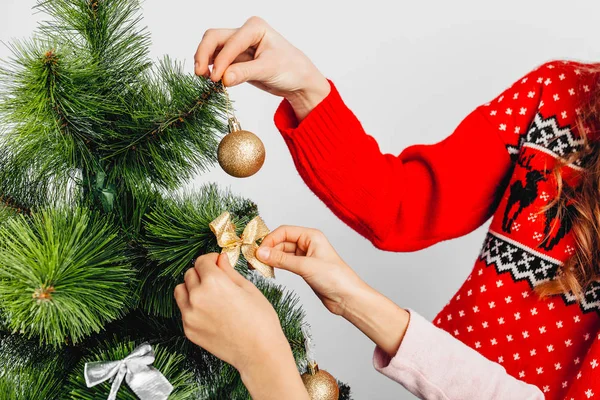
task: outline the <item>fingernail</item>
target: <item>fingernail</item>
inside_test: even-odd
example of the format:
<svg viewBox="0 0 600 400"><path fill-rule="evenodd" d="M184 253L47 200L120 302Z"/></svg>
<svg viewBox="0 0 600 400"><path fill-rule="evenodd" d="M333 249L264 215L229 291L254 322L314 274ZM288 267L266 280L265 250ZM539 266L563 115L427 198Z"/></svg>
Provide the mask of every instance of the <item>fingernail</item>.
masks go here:
<svg viewBox="0 0 600 400"><path fill-rule="evenodd" d="M235 85L236 81L235 82L236 76L234 72L228 72L226 75L227 86L230 86Z"/></svg>
<svg viewBox="0 0 600 400"><path fill-rule="evenodd" d="M270 254L270 249L266 247L259 247L259 248L257 251L257 255L259 258L263 260L267 260Z"/></svg>

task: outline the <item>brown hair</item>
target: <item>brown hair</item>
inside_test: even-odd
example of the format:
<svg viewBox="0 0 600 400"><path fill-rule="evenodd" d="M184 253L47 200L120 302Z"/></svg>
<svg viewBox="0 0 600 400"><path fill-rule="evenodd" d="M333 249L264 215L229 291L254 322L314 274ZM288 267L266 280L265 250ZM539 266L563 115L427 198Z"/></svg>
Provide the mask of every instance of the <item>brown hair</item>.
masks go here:
<svg viewBox="0 0 600 400"><path fill-rule="evenodd" d="M557 196L542 212L551 207L558 205L558 214L555 221L559 221L563 218L569 218L576 244L575 252L571 257L559 270L554 279L541 284L536 287L536 292L543 297L551 295L571 292L581 299L587 287L595 280L600 280L600 144L596 137L596 133L600 132L600 86L596 84L591 95L584 98L581 105L576 126L578 133L584 142L582 150L558 162L553 172L557 187ZM579 186L575 189L570 188L564 184L561 169L577 160L582 163L583 169L580 176ZM600 78L600 64L590 64L580 69ZM574 212L566 213L568 203Z"/></svg>

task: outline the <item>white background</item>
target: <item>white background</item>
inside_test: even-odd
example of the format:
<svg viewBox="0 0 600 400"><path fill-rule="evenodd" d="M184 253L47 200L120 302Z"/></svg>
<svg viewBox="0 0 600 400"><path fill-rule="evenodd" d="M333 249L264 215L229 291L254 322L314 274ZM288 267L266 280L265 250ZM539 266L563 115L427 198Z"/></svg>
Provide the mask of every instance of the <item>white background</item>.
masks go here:
<svg viewBox="0 0 600 400"><path fill-rule="evenodd" d="M153 36L152 55L155 59L165 54L184 61L189 72L193 70L193 55L204 31L209 28L237 27L252 15L261 16L310 57L326 76L334 80L346 102L359 118L367 131L379 141L382 151L396 154L412 143L435 143L447 136L474 107L490 100L525 73L547 60L561 58L600 60L600 3L596 0L508 0L491 2L479 0L386 1L382 0L356 1L305 0L301 2L274 0L241 1L148 0L143 4L145 20ZM267 147L267 160L262 171L251 179L239 180L229 177L217 167L195 180L194 186L206 181L215 181L257 202L268 225L273 228L282 224L310 226L323 230L341 254L367 282L404 307L412 307L431 320L455 292L471 270L484 236L482 228L463 238L440 244L416 253L396 254L379 251L337 219L307 188L295 170L287 148L274 126L272 119L279 100L248 85L230 89L242 126L258 134ZM375 372L371 367L372 343L344 321L330 315L300 279L279 272L278 281L300 294L314 332L320 366L352 385L355 400L409 399L413 397L398 385ZM32 14L33 0L0 0L0 41L29 36L41 16ZM9 56L6 47L0 46L0 59Z"/></svg>

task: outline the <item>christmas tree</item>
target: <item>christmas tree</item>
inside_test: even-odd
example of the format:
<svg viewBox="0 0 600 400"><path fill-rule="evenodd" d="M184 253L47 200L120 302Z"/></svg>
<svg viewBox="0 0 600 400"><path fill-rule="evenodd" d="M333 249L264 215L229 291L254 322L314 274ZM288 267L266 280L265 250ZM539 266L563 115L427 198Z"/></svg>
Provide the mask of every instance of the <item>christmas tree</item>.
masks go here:
<svg viewBox="0 0 600 400"><path fill-rule="evenodd" d="M155 64L148 57L150 38L146 29L141 26L140 6L136 0L40 0L35 8L47 14L31 39L10 43L13 56L0 68L0 394L2 399L106 399L112 385L108 381L88 389L83 373L86 362L124 360L142 343L150 343L157 357L153 364L175 388L169 399L245 399L250 397L235 369L186 340L172 292L194 260L203 253L221 251L208 224L226 210L230 212L239 232L258 212L256 204L210 185L182 194L180 190L191 178L214 165L219 138L225 133L226 98L221 84L183 72L183 66L167 57ZM295 295L250 271L242 256L236 268L254 282L275 307L300 369L305 361L304 314ZM137 399L132 390L123 383L118 392L117 399ZM349 398L349 388L342 386L343 398Z"/></svg>

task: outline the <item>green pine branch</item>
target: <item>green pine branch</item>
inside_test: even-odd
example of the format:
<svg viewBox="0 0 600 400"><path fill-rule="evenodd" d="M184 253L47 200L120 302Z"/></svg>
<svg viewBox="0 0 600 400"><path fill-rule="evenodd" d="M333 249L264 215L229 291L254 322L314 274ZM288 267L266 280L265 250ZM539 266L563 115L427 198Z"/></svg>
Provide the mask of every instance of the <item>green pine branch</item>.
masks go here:
<svg viewBox="0 0 600 400"><path fill-rule="evenodd" d="M351 389L348 385L340 381L338 381L339 390L339 400L352 400Z"/></svg>
<svg viewBox="0 0 600 400"><path fill-rule="evenodd" d="M29 214L30 210L19 204L12 198L8 196L0 196L0 226L6 221L19 214Z"/></svg>
<svg viewBox="0 0 600 400"><path fill-rule="evenodd" d="M0 392L12 397L55 400L60 398L105 399L109 387L85 388L82 372L84 360L111 360L124 358L136 345L147 340L158 346L157 366L177 388L176 398L250 399L236 370L187 340L172 292L196 257L220 250L208 224L226 210L230 211L239 233L258 212L256 204L207 184L194 194L166 195L215 163L217 140L226 130L227 99L220 84L184 72L183 65L166 57L155 66L149 56L150 35L142 25L138 0L39 0L37 9L49 15L31 39L10 44L13 56L0 67ZM241 256L236 269L253 281L274 306L300 369L306 360L301 326L305 315L295 295L249 271L246 260ZM56 357L40 357L46 363L30 363L31 355L50 350ZM117 398L133 399L131 392L124 387ZM57 387L67 390L56 394Z"/></svg>
<svg viewBox="0 0 600 400"><path fill-rule="evenodd" d="M40 346L38 342L29 340L20 335L0 335L0 394L2 399L11 400L31 399L58 400L63 398L61 394L66 371L70 371L79 357L77 349L56 350L45 346Z"/></svg>
<svg viewBox="0 0 600 400"><path fill-rule="evenodd" d="M258 211L254 203L218 189L216 185L205 185L197 192L192 194L174 195L160 199L150 209L145 218L145 240L141 243L147 251L149 261L143 268L141 274L145 289L141 299L144 308L155 315L172 316L176 308L173 297L174 288L183 278L185 271L193 266L192 262L200 255L212 252L221 252L214 234L210 229L209 224L226 210L231 212L239 235L250 219L257 215ZM237 267L242 273L246 268L243 259Z"/></svg>
<svg viewBox="0 0 600 400"><path fill-rule="evenodd" d="M0 119L6 130L0 140L0 145L10 162L5 165L7 169L5 176L15 186L26 176L39 182L43 189L53 185L64 188L74 175L77 168L91 163L90 149L85 145L95 133L88 123L86 116L92 116L95 111L88 108L86 96L82 96L82 89L87 85L89 69L83 66L85 60L71 56L54 44L41 40L33 40L14 43L10 46L14 56L7 61L0 71Z"/></svg>
<svg viewBox="0 0 600 400"><path fill-rule="evenodd" d="M165 58L155 69L147 57L149 38L144 29L138 28L137 2L132 0L107 0L94 2L79 0L57 0L41 2L39 7L55 18L43 24L40 32L33 40L11 43L13 55L0 72L0 121L9 128L0 143L11 156L11 176L32 175L47 188L51 183L63 188L73 181L91 191L97 176L104 175L109 184L135 194L148 188L175 189L199 172L214 164L218 137L225 131L224 116L227 104L221 86L207 79L184 73L182 65Z"/></svg>
<svg viewBox="0 0 600 400"><path fill-rule="evenodd" d="M140 2L136 0L44 0L38 2L36 9L47 15L51 18L40 23L40 34L66 44L70 47L86 54L89 62L97 65L108 74L112 74L111 81L119 87L123 87L136 83L138 75L152 65L148 58L150 39L150 35L145 27L139 27L142 20L140 9ZM102 79L110 77L103 75Z"/></svg>
<svg viewBox="0 0 600 400"><path fill-rule="evenodd" d="M218 145L218 139L225 131L224 117L227 105L221 86L207 79L184 73L182 65L165 57L156 68L148 71L141 76L136 89L124 92L121 106L123 111L118 119L114 121L113 131L99 147L104 159L108 164L110 179L122 178L127 184L129 190L135 191L141 186L148 186L171 190L179 187L197 174L205 171L216 162L216 149Z"/></svg>
<svg viewBox="0 0 600 400"><path fill-rule="evenodd" d="M12 209L15 213L28 214L33 210L40 207L51 207L72 202L72 199L77 198L75 186L60 186L59 183L51 179L41 179L35 174L30 173L31 169L24 168L19 168L12 162L13 158L6 148L2 148L0 143L0 202L5 208ZM33 160L31 164L36 164Z"/></svg>
<svg viewBox="0 0 600 400"><path fill-rule="evenodd" d="M59 360L49 360L48 364L32 366L22 366L14 367L0 374L0 392L3 400L40 399L49 400L58 400L62 389L63 379L60 372L63 368Z"/></svg>
<svg viewBox="0 0 600 400"><path fill-rule="evenodd" d="M131 289L135 281L134 271L130 267L126 255L126 246L108 220L81 209L55 209L33 213L31 217L19 216L4 223L0 228L0 306L10 328L31 337L38 337L40 342L59 347L69 342L76 343L86 336L101 330L106 323L122 316L125 308L135 305Z"/></svg>

